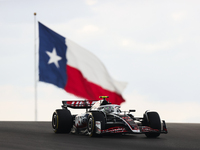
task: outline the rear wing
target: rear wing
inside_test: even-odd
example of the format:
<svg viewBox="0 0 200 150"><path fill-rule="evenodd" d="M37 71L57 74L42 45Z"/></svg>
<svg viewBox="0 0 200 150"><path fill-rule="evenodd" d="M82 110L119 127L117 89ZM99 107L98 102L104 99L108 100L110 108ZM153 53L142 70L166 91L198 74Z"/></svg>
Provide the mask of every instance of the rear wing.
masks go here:
<svg viewBox="0 0 200 150"><path fill-rule="evenodd" d="M61 106L64 108L71 107L69 108L80 109L84 109L91 108L93 104L94 104L98 101L96 100L73 100L69 101L62 101L63 105Z"/></svg>

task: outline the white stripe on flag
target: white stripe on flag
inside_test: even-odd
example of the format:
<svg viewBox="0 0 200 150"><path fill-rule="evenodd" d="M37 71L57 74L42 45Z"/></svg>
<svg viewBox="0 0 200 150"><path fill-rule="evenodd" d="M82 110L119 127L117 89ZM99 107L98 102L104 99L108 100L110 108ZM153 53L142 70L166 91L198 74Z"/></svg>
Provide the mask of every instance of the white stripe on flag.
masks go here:
<svg viewBox="0 0 200 150"><path fill-rule="evenodd" d="M87 80L100 86L103 88L113 92L117 92L120 95L125 88L127 84L126 82L122 82L114 80L109 74L102 62L93 54L87 50L83 48L75 43L68 39L66 39L67 51L67 58L68 62L67 63L68 65L77 69L78 69Z"/></svg>

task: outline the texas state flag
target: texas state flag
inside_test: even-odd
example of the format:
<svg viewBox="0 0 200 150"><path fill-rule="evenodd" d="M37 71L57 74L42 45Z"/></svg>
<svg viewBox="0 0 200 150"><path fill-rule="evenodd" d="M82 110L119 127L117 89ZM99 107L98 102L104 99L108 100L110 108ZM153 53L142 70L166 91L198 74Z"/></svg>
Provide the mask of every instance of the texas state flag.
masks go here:
<svg viewBox="0 0 200 150"><path fill-rule="evenodd" d="M102 63L97 57L87 50L83 48L78 45L55 32L39 22L39 80L44 82L51 83L63 89L67 92L82 98L89 100L97 100L101 95L109 96L109 102L116 104L120 104L125 101L121 94L125 87L126 87L126 83L117 81L112 78L109 74L105 67Z"/></svg>

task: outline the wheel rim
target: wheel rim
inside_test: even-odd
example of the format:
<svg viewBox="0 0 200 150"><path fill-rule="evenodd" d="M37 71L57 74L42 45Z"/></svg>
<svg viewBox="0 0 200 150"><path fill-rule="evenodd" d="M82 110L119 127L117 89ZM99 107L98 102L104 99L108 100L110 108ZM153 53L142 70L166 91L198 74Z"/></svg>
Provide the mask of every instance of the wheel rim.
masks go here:
<svg viewBox="0 0 200 150"><path fill-rule="evenodd" d="M92 132L93 124L93 119L91 118L89 118L88 123L88 132L91 133Z"/></svg>
<svg viewBox="0 0 200 150"><path fill-rule="evenodd" d="M57 126L57 114L54 113L53 116L52 121L52 125L55 130Z"/></svg>

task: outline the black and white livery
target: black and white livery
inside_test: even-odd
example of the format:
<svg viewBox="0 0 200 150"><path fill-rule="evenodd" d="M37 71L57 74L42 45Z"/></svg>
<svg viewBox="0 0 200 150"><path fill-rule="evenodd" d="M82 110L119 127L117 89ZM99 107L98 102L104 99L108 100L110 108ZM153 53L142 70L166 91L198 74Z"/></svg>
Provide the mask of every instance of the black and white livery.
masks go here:
<svg viewBox="0 0 200 150"><path fill-rule="evenodd" d="M100 96L101 100L95 101L86 100L76 101L78 100L70 101L62 101L63 105L62 104L62 109L58 109L53 113L52 120L52 126L55 133L75 133L84 134L88 135L92 137L97 136L101 136L105 134L140 134L144 134L148 137L156 138L162 133L168 133L164 119L161 124L161 121L158 113L153 111L146 111L143 115L143 117L136 117L131 113L136 111L135 110L123 111L120 110L120 105L111 104L106 100L109 96ZM78 109L87 109L83 114L72 115L68 107Z"/></svg>

